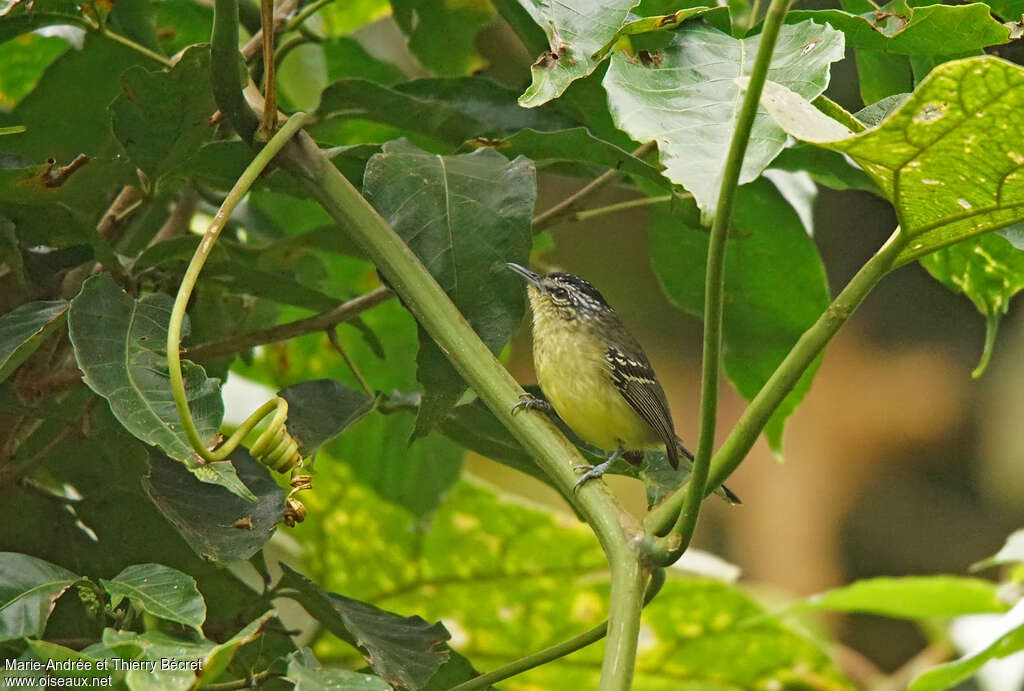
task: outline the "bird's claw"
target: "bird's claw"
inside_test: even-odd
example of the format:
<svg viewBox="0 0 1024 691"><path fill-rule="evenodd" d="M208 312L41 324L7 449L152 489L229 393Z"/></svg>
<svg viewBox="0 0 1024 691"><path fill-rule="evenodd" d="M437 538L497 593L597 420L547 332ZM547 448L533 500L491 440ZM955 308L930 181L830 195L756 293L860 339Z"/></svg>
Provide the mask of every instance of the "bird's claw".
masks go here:
<svg viewBox="0 0 1024 691"><path fill-rule="evenodd" d="M524 392L519 395L520 400L511 408L511 414L514 415L524 409L542 411L540 412L549 413L553 410L550 403L544 400L536 398L530 393Z"/></svg>
<svg viewBox="0 0 1024 691"><path fill-rule="evenodd" d="M583 475L576 482L573 487L574 494L581 485L590 480L600 478L607 470L614 458L595 466L587 464L582 464L573 466L573 470L578 471L585 471Z"/></svg>

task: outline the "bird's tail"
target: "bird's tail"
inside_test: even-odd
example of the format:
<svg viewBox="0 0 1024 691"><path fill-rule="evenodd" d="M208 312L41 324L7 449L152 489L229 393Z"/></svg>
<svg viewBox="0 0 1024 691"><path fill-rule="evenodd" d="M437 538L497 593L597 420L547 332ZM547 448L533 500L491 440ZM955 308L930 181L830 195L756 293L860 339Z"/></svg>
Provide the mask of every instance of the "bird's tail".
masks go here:
<svg viewBox="0 0 1024 691"><path fill-rule="evenodd" d="M715 495L734 505L742 504L741 499L724 484L714 490ZM694 457L692 453L685 447L681 441L677 439L677 448L679 453L683 457L680 461L682 466L686 469L692 471Z"/></svg>

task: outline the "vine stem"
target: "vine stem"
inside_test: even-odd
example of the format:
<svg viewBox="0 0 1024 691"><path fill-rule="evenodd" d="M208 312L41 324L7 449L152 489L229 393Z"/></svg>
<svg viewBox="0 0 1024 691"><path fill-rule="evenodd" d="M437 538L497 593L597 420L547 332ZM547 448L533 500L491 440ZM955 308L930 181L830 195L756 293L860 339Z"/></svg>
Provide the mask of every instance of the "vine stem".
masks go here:
<svg viewBox="0 0 1024 691"><path fill-rule="evenodd" d="M182 279L172 310L167 337L167 357L172 395L184 431L194 451L205 460L211 462L223 460L238 446L246 435L264 416L277 409L275 422L282 423L282 408L277 399L267 402L245 421L215 453L208 450L200 437L189 409L182 370L180 354L181 330L188 303L200 273L219 235L234 209L246 194L253 183L282 148L311 118L302 112L292 116L257 155L236 182L211 222ZM254 448L253 455L259 455ZM283 412L287 410L286 403Z"/></svg>
<svg viewBox="0 0 1024 691"><path fill-rule="evenodd" d="M726 245L736 192L745 154L778 35L790 0L772 0L768 9L748 87L739 111L724 170L710 236L706 267L702 372L701 408L698 446L688 487L677 519L659 552L677 558L686 550L692 538L703 500L714 446L717 417L718 389L720 381Z"/></svg>
<svg viewBox="0 0 1024 691"><path fill-rule="evenodd" d="M472 679L452 687L449 691L475 691L575 652L598 641L607 635L609 628L608 620L576 636L521 658L490 672L482 674ZM653 571L644 595L644 606L650 602L659 592L665 581L665 570L660 568Z"/></svg>
<svg viewBox="0 0 1024 691"><path fill-rule="evenodd" d="M750 403L714 457L705 491L705 496L724 482L746 456L774 412L802 375L881 278L894 268L898 257L909 240L898 226L886 243L858 272L813 325L805 331L789 353ZM648 514L644 521L647 534L664 535L676 521L684 502L684 490L678 490ZM671 559L675 556L665 543L654 554L656 563Z"/></svg>

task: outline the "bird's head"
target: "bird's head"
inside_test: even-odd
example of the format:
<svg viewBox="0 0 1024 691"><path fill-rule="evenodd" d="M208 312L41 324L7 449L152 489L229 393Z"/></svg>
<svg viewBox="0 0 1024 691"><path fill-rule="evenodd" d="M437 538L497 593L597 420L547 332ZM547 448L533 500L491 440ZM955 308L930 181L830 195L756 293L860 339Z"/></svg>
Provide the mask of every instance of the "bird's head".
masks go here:
<svg viewBox="0 0 1024 691"><path fill-rule="evenodd" d="M535 314L556 315L561 319L570 320L580 319L584 320L602 316L612 310L599 291L589 282L576 275L559 272L539 274L517 264L507 263L506 267L521 277L527 283L530 302Z"/></svg>

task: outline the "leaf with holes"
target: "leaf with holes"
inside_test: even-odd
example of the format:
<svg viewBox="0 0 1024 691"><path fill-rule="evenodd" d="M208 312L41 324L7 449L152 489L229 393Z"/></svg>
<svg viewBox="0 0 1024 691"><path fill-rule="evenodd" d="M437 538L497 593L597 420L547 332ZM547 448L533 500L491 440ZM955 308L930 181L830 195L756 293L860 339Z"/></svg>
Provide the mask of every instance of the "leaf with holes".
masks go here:
<svg viewBox="0 0 1024 691"><path fill-rule="evenodd" d="M466 155L446 156L432 155L402 140L385 144L383 152L369 160L363 190L367 199L410 246L487 345L496 354L520 327L524 311L524 293L515 276L505 268L506 262L527 262L531 244L531 221L536 191L533 163L521 157L510 162L495 151L484 149ZM417 419L416 436L426 434L455 404L467 386L432 339L421 328L418 376L426 391Z"/></svg>
<svg viewBox="0 0 1024 691"><path fill-rule="evenodd" d="M796 138L849 155L865 170L894 204L901 227L910 241L897 258L898 266L965 239L1020 222L1024 217L1024 146L1024 120L1016 116L1024 105L1024 68L996 58L987 56L947 62L933 70L906 102L876 128L854 135L823 115L811 116L812 107L782 85L767 83L761 104ZM808 115L804 118L793 115L798 112Z"/></svg>
<svg viewBox="0 0 1024 691"><path fill-rule="evenodd" d="M68 316L70 337L78 364L84 374L85 383L95 392L107 399L114 414L126 429L142 441L159 447L168 455L183 463L201 481L220 485L248 501L255 502L257 498L239 479L230 461L211 463L200 462L184 433L172 396L164 351L172 303L171 297L161 294L152 294L135 301L117 286L107 273L87 279L80 293L71 303ZM185 393L200 437L208 449L214 442L224 414L219 380L208 379L202 367L184 360L183 369Z"/></svg>
<svg viewBox="0 0 1024 691"><path fill-rule="evenodd" d="M573 81L591 74L601 62L593 56L610 41L626 20L630 9L639 4L639 0L565 0L553 3L545 0L519 0L520 4L544 31L550 48L538 57L531 69L532 83L518 101L525 107L535 107L560 96Z"/></svg>
<svg viewBox="0 0 1024 691"><path fill-rule="evenodd" d="M742 95L736 78L749 75L761 39L760 35L738 40L710 26L690 23L674 33L671 43L663 50L639 60L621 52L615 53L603 82L615 124L637 141L656 140L665 176L692 192L706 220L713 214ZM782 27L767 77L790 86L809 101L821 94L829 83L829 65L843 57L844 43L842 34L828 26L807 22ZM786 133L762 111L755 119L739 180L740 184L753 181L786 145Z"/></svg>

